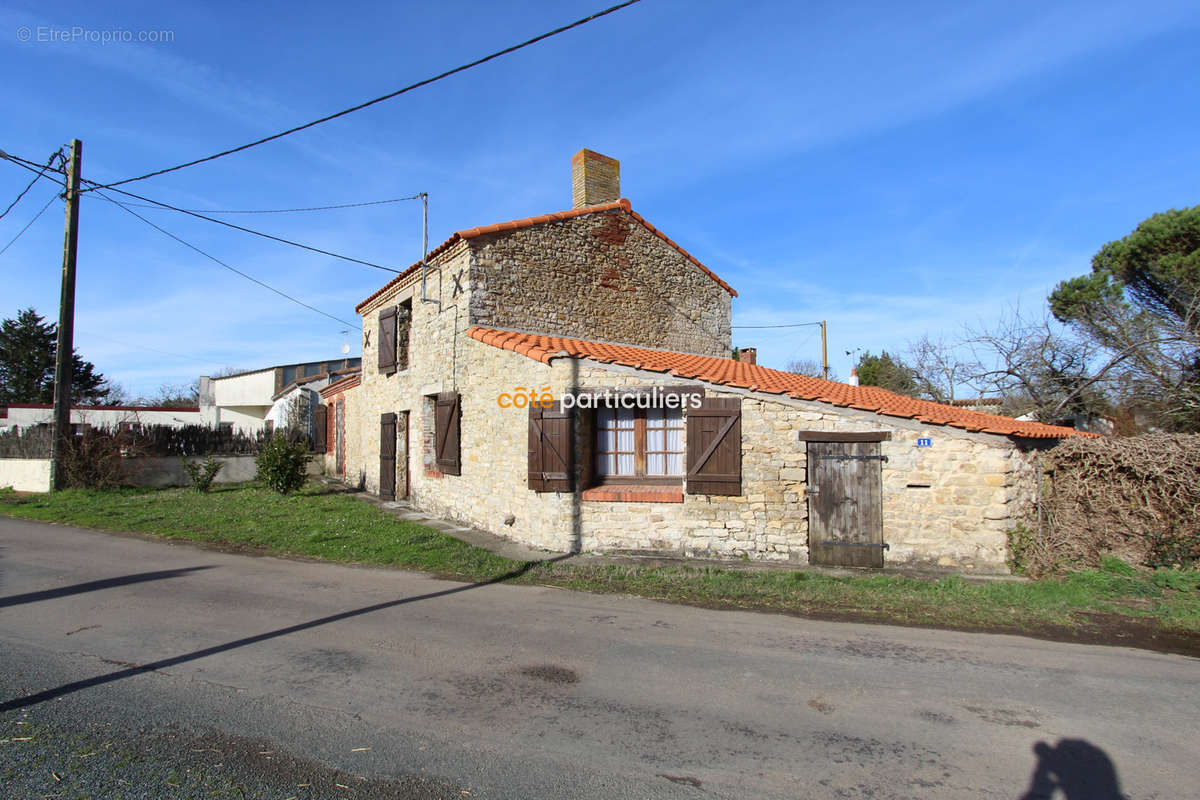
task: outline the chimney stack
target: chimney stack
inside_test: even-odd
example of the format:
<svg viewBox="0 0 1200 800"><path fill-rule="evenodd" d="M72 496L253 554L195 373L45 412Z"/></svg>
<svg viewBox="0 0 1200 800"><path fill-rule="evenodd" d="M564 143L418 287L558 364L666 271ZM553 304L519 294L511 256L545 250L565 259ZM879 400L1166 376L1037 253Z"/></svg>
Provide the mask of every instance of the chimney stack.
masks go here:
<svg viewBox="0 0 1200 800"><path fill-rule="evenodd" d="M859 386L859 380L856 368L851 368L850 375L848 380L848 384L852 386Z"/></svg>
<svg viewBox="0 0 1200 800"><path fill-rule="evenodd" d="M619 161L584 148L572 157L572 179L573 207L577 208L613 202L620 198Z"/></svg>
<svg viewBox="0 0 1200 800"><path fill-rule="evenodd" d="M753 365L756 364L756 348L752 347L746 347L737 349L737 360L738 360L744 363Z"/></svg>

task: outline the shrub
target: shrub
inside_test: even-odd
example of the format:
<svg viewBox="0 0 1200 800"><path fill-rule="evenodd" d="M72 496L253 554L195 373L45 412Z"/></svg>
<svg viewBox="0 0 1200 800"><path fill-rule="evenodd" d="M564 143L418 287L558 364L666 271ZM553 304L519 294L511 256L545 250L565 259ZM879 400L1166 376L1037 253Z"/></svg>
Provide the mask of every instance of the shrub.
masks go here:
<svg viewBox="0 0 1200 800"><path fill-rule="evenodd" d="M1049 478L1044 502L1043 538L1032 547L1024 547L1021 540L1012 541L1014 556L1033 577L1065 569L1099 566L1105 553L1135 565L1153 567L1187 567L1200 561L1200 435L1149 434L1131 437L1090 439L1072 438L1064 440L1044 454Z"/></svg>
<svg viewBox="0 0 1200 800"><path fill-rule="evenodd" d="M182 465L190 480L194 491L201 493L207 493L210 489L213 482L223 466L222 462L217 462L211 454L203 462L191 461L181 458Z"/></svg>
<svg viewBox="0 0 1200 800"><path fill-rule="evenodd" d="M300 489L307 481L307 465L310 459L306 445L302 443L292 443L281 433L277 433L263 448L262 452L256 457L257 474L256 479L280 494L285 494Z"/></svg>
<svg viewBox="0 0 1200 800"><path fill-rule="evenodd" d="M64 486L68 488L107 489L121 485L126 478L122 465L123 443L116 434L102 429L95 429L88 427L71 437L59 456L58 468L61 472Z"/></svg>

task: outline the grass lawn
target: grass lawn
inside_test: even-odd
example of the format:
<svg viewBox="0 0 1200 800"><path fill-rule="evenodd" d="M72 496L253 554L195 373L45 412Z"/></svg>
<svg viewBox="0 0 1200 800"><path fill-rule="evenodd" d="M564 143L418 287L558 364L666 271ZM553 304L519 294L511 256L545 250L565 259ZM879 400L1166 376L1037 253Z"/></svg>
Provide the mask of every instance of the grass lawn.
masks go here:
<svg viewBox="0 0 1200 800"><path fill-rule="evenodd" d="M21 495L0 489L0 515L209 543L237 550L417 569L470 581L500 580L597 592L620 593L714 607L770 610L815 617L967 629L1031 633L1052 638L1116 643L1200 654L1200 570L1137 570L1113 558L1101 568L1029 583L969 583L957 577L925 580L888 574L841 577L803 570L755 570L559 562L519 562L503 558L427 527L402 520L346 494L311 484L298 494L283 497L252 485L220 486L205 496L185 489L88 491L75 490L46 495Z"/></svg>

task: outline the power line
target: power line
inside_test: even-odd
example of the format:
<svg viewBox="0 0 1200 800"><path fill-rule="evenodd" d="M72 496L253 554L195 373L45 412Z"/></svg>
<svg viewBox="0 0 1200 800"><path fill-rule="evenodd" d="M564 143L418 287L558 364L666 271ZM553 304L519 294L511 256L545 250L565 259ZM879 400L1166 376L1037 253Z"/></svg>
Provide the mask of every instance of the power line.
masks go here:
<svg viewBox="0 0 1200 800"><path fill-rule="evenodd" d="M811 326L819 326L823 324L822 322L812 322L808 323L783 324L779 325L733 325L732 328L737 329L764 329L791 328Z"/></svg>
<svg viewBox="0 0 1200 800"><path fill-rule="evenodd" d="M36 182L42 180L42 177L54 162L54 160L62 155L62 150L60 147L58 151L53 153L50 157L45 166L34 176L34 180L29 181L29 186L27 186L18 194L17 199L12 201L4 211L0 213L0 219L4 219L8 214L20 201L34 186Z"/></svg>
<svg viewBox="0 0 1200 800"><path fill-rule="evenodd" d="M182 359L190 360L210 366L218 365L222 362L215 360L207 360L195 357L152 348L144 345L137 345L90 332L89 338L96 338L114 343L131 349L160 354Z"/></svg>
<svg viewBox="0 0 1200 800"><path fill-rule="evenodd" d="M234 154L347 115L449 77L583 25L632 5L641 0L627 0L619 4L571 23L468 63L379 97L318 119L225 151L170 167L90 189L109 188L165 174Z"/></svg>
<svg viewBox="0 0 1200 800"><path fill-rule="evenodd" d="M45 212L61 195L55 192L41 209L0 251L0 256L15 243Z"/></svg>
<svg viewBox="0 0 1200 800"><path fill-rule="evenodd" d="M232 266L152 222L118 201L109 197L102 192L96 191L99 196L123 209L130 214L161 233L216 263L226 269L288 300L323 316L356 329L361 329L360 325L352 323L329 314L285 293L278 289Z"/></svg>
<svg viewBox="0 0 1200 800"><path fill-rule="evenodd" d="M112 189L117 193L153 204L154 206L182 213L217 224L267 239L335 258L393 273L400 274L400 270L318 248L262 232L192 211L187 210L159 201L119 189ZM83 180L92 186L92 190L105 188L94 182Z"/></svg>
<svg viewBox="0 0 1200 800"><path fill-rule="evenodd" d="M192 217L203 219L207 222L213 222L219 225L236 230L240 230L244 233L251 234L255 236L261 236L265 239L304 249L309 252L327 255L331 258L337 258L355 264L373 267L373 269L381 270L399 275L402 271L389 266L385 266L367 261L358 258L354 258L317 247L313 247L300 242L269 234L264 234L263 231L247 228L214 217L209 217L195 211L189 211L162 201L142 196L118 188L114 188L114 192L125 196L144 201L153 205L159 209L165 209L171 211L178 211ZM30 170L30 172L35 172L34 168L29 166L32 162L21 157L10 154L4 154L6 158L18 166ZM83 179L84 184L90 184L91 190L97 190L104 187L94 181ZM397 198L397 200L407 199L411 198ZM106 198L111 201L116 202L111 198ZM414 197L421 197L419 193ZM52 170L52 172L58 172L58 170Z"/></svg>
<svg viewBox="0 0 1200 800"><path fill-rule="evenodd" d="M423 194L417 194L412 196L374 201L361 202L313 207L281 209L253 210L224 210L202 209L178 209L183 212L192 213L221 214L273 214L320 211L364 207L395 203L405 201L420 199ZM165 210L164 206L160 205L133 203L125 203L131 207Z"/></svg>

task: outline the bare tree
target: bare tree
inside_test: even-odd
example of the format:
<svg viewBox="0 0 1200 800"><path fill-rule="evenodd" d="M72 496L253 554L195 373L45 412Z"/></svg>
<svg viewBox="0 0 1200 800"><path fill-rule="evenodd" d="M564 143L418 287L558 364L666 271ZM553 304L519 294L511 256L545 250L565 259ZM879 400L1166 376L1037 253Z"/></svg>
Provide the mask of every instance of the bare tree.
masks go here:
<svg viewBox="0 0 1200 800"><path fill-rule="evenodd" d="M797 359L789 362L784 371L817 378L823 378L824 376L822 365L814 359ZM836 374L831 368L828 378L830 380L837 380Z"/></svg>
<svg viewBox="0 0 1200 800"><path fill-rule="evenodd" d="M964 348L963 344L947 343L942 337L935 340L926 335L909 344L906 362L911 368L920 393L925 397L939 403L952 403L961 396L964 389L970 390L972 395L981 396L982 392L975 387L972 379L984 370L969 348Z"/></svg>
<svg viewBox="0 0 1200 800"><path fill-rule="evenodd" d="M1106 412L1111 408L1104 391L1112 377L1103 363L1103 354L1095 343L1079 337L1044 313L1039 317L1024 316L1018 307L1014 309L989 330L968 329L967 344L980 367L969 379L973 384L990 393L998 394L1004 401L1004 410L1015 416L1030 414L1042 421L1053 421L1067 414L1079 413L1093 415Z"/></svg>

